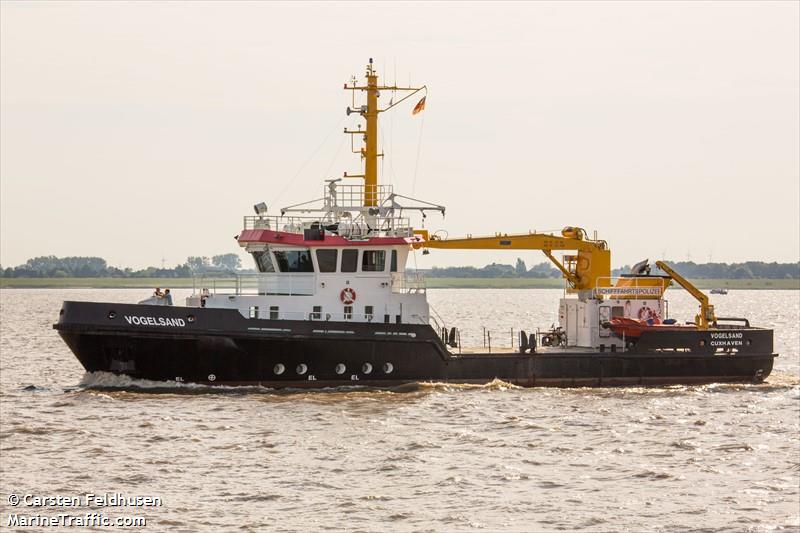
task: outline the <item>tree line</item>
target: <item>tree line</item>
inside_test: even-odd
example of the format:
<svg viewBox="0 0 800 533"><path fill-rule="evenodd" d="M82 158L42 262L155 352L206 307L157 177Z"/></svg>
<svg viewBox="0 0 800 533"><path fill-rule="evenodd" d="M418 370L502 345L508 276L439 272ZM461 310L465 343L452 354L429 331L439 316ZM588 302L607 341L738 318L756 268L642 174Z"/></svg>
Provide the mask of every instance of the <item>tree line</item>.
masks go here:
<svg viewBox="0 0 800 533"><path fill-rule="evenodd" d="M800 263L785 263L752 261L741 263L712 263L698 264L690 261L676 262L667 261L678 273L689 279L800 279ZM528 269L522 259L518 258L515 265L493 263L480 268L470 266L460 267L433 268L423 272L430 277L479 278L560 278L562 273L549 262L540 263ZM631 272L631 266L626 266L612 270L612 276L617 277ZM658 275L666 274L653 265L651 274Z"/></svg>
<svg viewBox="0 0 800 533"><path fill-rule="evenodd" d="M783 263L771 262L771 263L752 261L741 263L696 263L689 261L675 262L665 261L683 277L693 279L800 279L800 262L794 263ZM666 274L653 265L652 274L661 275ZM626 266L619 270L623 273L629 273L631 268Z"/></svg>
<svg viewBox="0 0 800 533"><path fill-rule="evenodd" d="M557 278L561 277L561 272L548 262L543 262L528 269L524 261L519 257L515 265L506 264L492 263L481 268L471 266L455 267L434 267L430 270L422 271L428 277L478 278Z"/></svg>
<svg viewBox="0 0 800 533"><path fill-rule="evenodd" d="M224 275L241 271L241 260L237 254L230 253L212 256L191 256L183 263L171 268L149 267L137 270L110 266L101 257L71 257L41 256L30 259L24 264L16 267L0 268L3 277L10 278L108 277L125 278L183 278L198 274ZM667 262L680 274L691 279L800 279L800 263L770 263L754 261L739 263L710 263L700 264L685 261L681 262ZM421 272L430 277L481 278L560 278L562 273L549 262L543 262L528 268L522 259L518 258L515 265L494 263L481 267L466 266L460 267L436 267ZM612 276L619 276L630 272L630 265L612 270ZM664 274L653 266L653 274Z"/></svg>
<svg viewBox="0 0 800 533"><path fill-rule="evenodd" d="M237 254L229 253L210 257L204 256L191 256L183 263L170 268L149 267L137 270L128 267L120 268L108 265L105 259L98 257L71 257L41 256L30 259L24 264L11 268L0 269L4 278L64 278L69 277L84 278L88 277L113 278L181 278L190 277L195 274L231 274L241 269L241 260Z"/></svg>

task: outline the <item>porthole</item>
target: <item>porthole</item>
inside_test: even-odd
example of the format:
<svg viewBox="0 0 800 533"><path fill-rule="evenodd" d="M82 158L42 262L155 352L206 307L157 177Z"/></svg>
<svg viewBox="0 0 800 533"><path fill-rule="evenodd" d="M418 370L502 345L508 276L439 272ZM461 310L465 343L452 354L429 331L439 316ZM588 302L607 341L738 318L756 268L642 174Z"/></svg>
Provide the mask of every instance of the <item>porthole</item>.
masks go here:
<svg viewBox="0 0 800 533"><path fill-rule="evenodd" d="M195 320L195 316L190 314L191 315L187 315L187 320L189 323L193 323Z"/></svg>
<svg viewBox="0 0 800 533"><path fill-rule="evenodd" d="M279 375L283 374L285 370L285 366L281 363L277 363L273 368L274 374Z"/></svg>
<svg viewBox="0 0 800 533"><path fill-rule="evenodd" d="M305 375L308 369L308 368L306 364L300 363L296 368L296 373L300 375Z"/></svg>
<svg viewBox="0 0 800 533"><path fill-rule="evenodd" d="M747 339L746 344L747 346L751 346L753 341L751 339Z"/></svg>
<svg viewBox="0 0 800 533"><path fill-rule="evenodd" d="M384 363L382 368L384 373L388 374L392 373L394 368L392 363L388 362Z"/></svg>
<svg viewBox="0 0 800 533"><path fill-rule="evenodd" d="M362 365L362 372L365 374L369 374L373 371L373 366L369 363L367 362Z"/></svg>
<svg viewBox="0 0 800 533"><path fill-rule="evenodd" d="M340 363L338 364L337 364L335 368L335 372L340 375L344 373L346 371L346 367L344 364Z"/></svg>
<svg viewBox="0 0 800 533"><path fill-rule="evenodd" d="M703 347L706 345L706 341L704 340L700 340L699 343L700 346Z"/></svg>
<svg viewBox="0 0 800 533"><path fill-rule="evenodd" d="M208 381L213 382L217 379L216 378L215 374L209 374L208 377Z"/></svg>
<svg viewBox="0 0 800 533"><path fill-rule="evenodd" d="M109 319L115 319L116 317L116 312L112 310L113 311L109 311L108 316ZM63 310L62 311L63 313Z"/></svg>

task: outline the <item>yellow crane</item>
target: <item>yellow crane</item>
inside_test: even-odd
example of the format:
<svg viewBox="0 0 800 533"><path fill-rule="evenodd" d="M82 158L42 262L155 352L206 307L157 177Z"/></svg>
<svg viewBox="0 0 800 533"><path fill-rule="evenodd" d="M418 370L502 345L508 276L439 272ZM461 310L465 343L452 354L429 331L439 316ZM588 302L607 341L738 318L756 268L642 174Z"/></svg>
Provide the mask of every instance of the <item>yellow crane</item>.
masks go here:
<svg viewBox="0 0 800 533"><path fill-rule="evenodd" d="M471 237L455 239L441 239L428 235L427 229L414 231L422 240L413 246L419 248L464 249L496 249L541 250L561 271L572 289L586 291L610 285L610 252L605 241L588 239L584 230L576 227L567 227L558 235L533 233L517 235L498 234L490 237ZM353 151L361 155L364 162L364 174L344 174L344 178L364 178L363 206L368 214L379 208L378 157L382 156L378 147L378 115L389 110L419 92L427 90L426 86L418 87L404 87L381 85L371 57L366 70L367 85L360 85L353 81L349 84L345 84L344 89L353 92L353 108L347 107L347 114L358 113L366 120L366 129L344 130L345 134L362 136L364 147ZM408 93L396 101L391 100L386 108L380 109L378 102L380 91L403 92ZM552 255L553 250L576 250L578 255L566 255L563 264ZM366 105L355 107L355 92L366 93ZM417 105L424 104L424 98Z"/></svg>
<svg viewBox="0 0 800 533"><path fill-rule="evenodd" d="M440 239L423 229L414 232L420 239L413 248L509 250L541 250L562 273L571 288L577 291L589 291L603 287L609 287L611 283L611 253L605 241L596 239L588 239L584 230L577 227L566 227L557 235L542 233L514 234L497 234L493 236ZM383 155L378 149L378 116L421 91L427 90L426 86L418 87L404 87L380 85L371 57L366 71L367 85L358 85L354 79L349 85L345 84L344 89L353 92L353 108L347 107L347 114L358 113L366 120L366 130L344 130L345 134L361 136L365 146L356 152L364 161L364 174L343 174L347 178L364 178L363 206L366 210L378 208L379 192L377 159ZM701 313L696 318L697 326L704 330L716 320L713 307L709 302L707 296L661 261L656 261L658 266L700 302ZM379 108L378 99L381 91L399 91L408 93L396 102L390 100L389 105L383 109ZM366 105L355 108L355 92L365 92L367 96ZM552 254L556 250L574 250L578 255L565 255L563 263ZM435 206L443 211L442 206ZM424 98L418 105L424 103Z"/></svg>
<svg viewBox="0 0 800 533"><path fill-rule="evenodd" d="M710 324L716 323L716 318L713 305L711 305L708 296L679 274L663 261L656 261L656 266L669 275L670 278L675 281L695 298L700 303L700 314L695 317L695 322L699 329L707 330Z"/></svg>
<svg viewBox="0 0 800 533"><path fill-rule="evenodd" d="M611 254L605 241L587 239L584 229L575 227L565 227L560 236L542 233L514 234L497 234L493 236L439 239L434 235L423 242L415 245L415 248L454 249L519 250L541 250L556 266L573 289L580 291L610 286ZM576 250L578 255L564 255L564 264L552 255L553 250Z"/></svg>

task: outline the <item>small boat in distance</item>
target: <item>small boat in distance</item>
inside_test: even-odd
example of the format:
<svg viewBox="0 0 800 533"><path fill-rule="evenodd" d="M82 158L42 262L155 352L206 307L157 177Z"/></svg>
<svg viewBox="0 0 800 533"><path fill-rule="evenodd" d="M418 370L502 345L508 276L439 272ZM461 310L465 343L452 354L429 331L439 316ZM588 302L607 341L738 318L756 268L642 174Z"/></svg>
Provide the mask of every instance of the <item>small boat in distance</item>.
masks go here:
<svg viewBox="0 0 800 533"><path fill-rule="evenodd" d="M343 87L354 96L345 113L359 115L366 124L344 130L365 165L359 173L326 180L320 199L281 208L272 215L264 202L254 205L255 215L245 216L236 243L250 254L258 271L253 278L238 277L227 289L212 281L201 283L181 307L154 297L138 304L64 301L55 328L88 372L104 371L152 381L190 382L211 385L257 385L274 388L319 388L355 385L384 388L425 381L484 384L498 379L522 386L604 386L759 381L770 375L774 359L772 330L750 326L746 319L718 317L705 294L660 260L655 263L667 275L651 275L647 260L638 263L629 275L611 276L611 253L607 242L573 225L555 233L495 233L487 236L443 237L423 227L428 212L445 212L444 206L397 194L390 185L379 184L378 116L427 88L381 85L370 58L363 84L354 79ZM482 347L463 346L460 327L446 323L429 305L424 279L405 268L414 251L431 249L494 250L539 250L559 269L566 283L558 310L558 324L543 330L526 323L509 347L492 346L491 335ZM670 325L665 290L674 281L699 301L699 314L685 326ZM426 98L422 95L411 114L423 112ZM477 316L486 311L478 307L468 310ZM413 225L410 216L421 218L419 226ZM478 212L475 221L487 220Z"/></svg>
<svg viewBox="0 0 800 533"><path fill-rule="evenodd" d="M715 289L711 289L710 293L712 294L721 295L726 295L728 294L728 290L724 288L713 288Z"/></svg>

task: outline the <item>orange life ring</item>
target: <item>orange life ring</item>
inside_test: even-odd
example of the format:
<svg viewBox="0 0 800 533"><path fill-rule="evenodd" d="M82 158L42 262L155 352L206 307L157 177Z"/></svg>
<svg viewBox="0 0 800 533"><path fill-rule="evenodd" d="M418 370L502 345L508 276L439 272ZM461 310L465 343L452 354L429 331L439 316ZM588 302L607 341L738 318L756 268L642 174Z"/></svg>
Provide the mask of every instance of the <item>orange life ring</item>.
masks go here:
<svg viewBox="0 0 800 533"><path fill-rule="evenodd" d="M342 290L340 294L340 298L342 302L346 305L350 305L354 303L356 299L356 293L354 289L348 287Z"/></svg>

